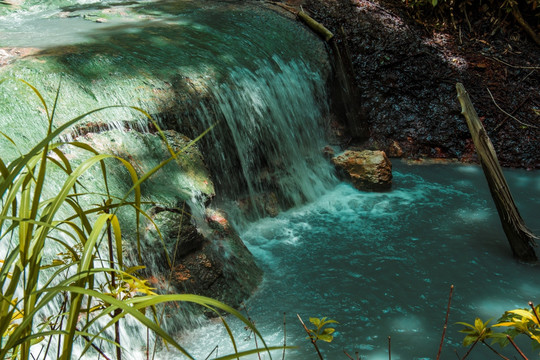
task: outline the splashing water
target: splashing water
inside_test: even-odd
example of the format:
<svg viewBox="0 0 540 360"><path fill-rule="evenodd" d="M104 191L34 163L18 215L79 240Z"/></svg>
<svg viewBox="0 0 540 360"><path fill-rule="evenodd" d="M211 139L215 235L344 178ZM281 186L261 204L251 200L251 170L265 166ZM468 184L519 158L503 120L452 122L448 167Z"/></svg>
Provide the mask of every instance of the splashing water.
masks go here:
<svg viewBox="0 0 540 360"><path fill-rule="evenodd" d="M363 359L388 359L387 337L392 336L392 359L435 359L441 337L450 286L455 285L453 301L442 358L451 358L455 349L463 356L467 350L461 346L460 321L472 323L475 317L497 320L505 310L526 307L529 300L540 302L539 268L514 262L480 167L474 166L410 166L395 162L394 167L394 188L387 193L362 193L345 184L340 184L315 201L288 211L275 218L265 218L251 224L242 235L265 272L265 280L260 289L248 302L249 313L269 343L276 345L283 344L283 312L286 316L287 345L297 345L298 349L287 352L286 358L292 360L316 358L316 354L295 316L298 312L303 318L328 316L339 321L334 342L320 344L324 357L330 359L345 358L342 348L352 355L358 350ZM539 233L540 229L537 213L540 202L540 173L513 170L505 172L524 219L534 232ZM204 345L193 350L203 357L217 344L224 354L230 349L227 341L217 341L214 333L220 331L216 325L208 325L186 337L194 341L201 335ZM471 359L487 359L493 353L480 347L471 354ZM533 359L538 353L532 350L528 341L519 344ZM255 345L251 337L241 344L246 348ZM281 358L281 354L276 352L273 358Z"/></svg>

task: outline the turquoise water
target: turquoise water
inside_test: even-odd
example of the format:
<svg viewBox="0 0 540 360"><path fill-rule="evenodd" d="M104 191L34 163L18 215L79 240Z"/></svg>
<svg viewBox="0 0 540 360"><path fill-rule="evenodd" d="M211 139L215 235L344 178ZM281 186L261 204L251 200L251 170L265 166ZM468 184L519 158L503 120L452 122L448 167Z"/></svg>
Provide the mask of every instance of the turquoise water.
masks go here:
<svg viewBox="0 0 540 360"><path fill-rule="evenodd" d="M456 321L474 322L474 316L496 319L505 310L540 301L539 269L514 262L480 169L475 166L410 166L396 162L393 191L382 193L362 193L345 184L338 184L317 150L324 144L322 128L327 109L324 78L328 70L313 36L271 12L234 2L194 1L139 1L114 3L66 0L62 8L36 3L29 8L2 15L0 26L0 46L33 46L45 51L50 61L42 69L23 64L11 73L36 83L50 103L61 77L64 91L60 99L58 121L64 121L94 107L120 103L142 106L156 116L175 109L174 123L195 122L208 126L221 119L210 139L220 145L206 153L218 173L217 185L232 196L247 188L255 193L275 187L287 204L297 206L273 218L265 218L242 225L242 237L265 272L265 281L247 304L251 316L270 345L283 345L283 313L286 312L287 343L299 346L286 354L287 360L312 359L316 356L295 317L298 312L303 318L327 316L339 321L334 342L320 345L327 359L345 359L342 348L353 354L357 349L364 359L387 359L387 336L392 338L392 359L434 359L438 350L450 285L456 285L443 359L454 358L454 349L463 355ZM46 124L34 98L21 105L11 87L1 93L2 130L9 128L23 147L32 143ZM509 182L525 219L534 232L539 233L540 176L538 172L508 171ZM233 352L224 330L214 320L180 337L182 342L203 360L217 344L220 355ZM109 112L97 119L123 130L125 122L141 120L132 114ZM136 325L125 332L125 337L134 339L132 358L144 358ZM241 349L255 346L252 337L232 321ZM104 8L117 10L104 22L91 21L106 14ZM470 359L487 359L492 354L480 349ZM162 352L156 358L179 358ZM267 184L271 178L278 178L278 183ZM536 355L524 344L532 358Z"/></svg>
<svg viewBox="0 0 540 360"><path fill-rule="evenodd" d="M121 104L139 107L150 113L163 129L173 129L194 138L209 128L214 128L200 143L204 146L206 162L213 171L218 192L234 198L261 193L271 187L284 205L298 205L320 195L332 179L328 164L318 152L324 145L324 122L328 112L326 80L330 70L324 46L316 36L291 19L280 16L258 3L229 1L83 1L68 0L47 4L30 0L21 7L2 7L5 13L0 19L0 47L35 47L35 57L13 60L12 64L0 68L0 77L18 77L36 85L51 108L59 83L61 88L55 120L58 125L95 108ZM23 152L44 136L47 126L41 104L29 88L9 80L0 87L0 107L4 111L0 124ZM115 108L93 114L82 122L90 122L88 128L80 124L63 135L63 139L72 140L78 135L110 128L121 130L132 129L149 131L148 119L136 112ZM0 137L0 151L4 154L15 153L12 143Z"/></svg>
<svg viewBox="0 0 540 360"><path fill-rule="evenodd" d="M265 218L251 224L241 235L265 272L265 280L259 290L247 303L249 313L269 343L273 345L283 344L283 312L287 315L287 344L298 345L298 349L287 353L286 359L315 359L316 355L296 317L297 312L303 318L327 316L338 321L336 336L331 344L319 344L326 359L344 359L343 349L352 355L358 350L363 359L388 359L387 338L391 335L392 359L435 359L439 347L451 283L455 286L447 334L442 359L455 358L454 350L463 356L467 350L459 344L463 338L458 321L472 323L476 317L496 320L506 310L526 306L529 299L537 304L540 300L539 268L514 262L480 167L476 166L411 166L395 161L393 190L386 193L364 193L342 183L313 202L281 214L275 218ZM524 218L534 233L540 233L540 173L508 169L507 177ZM185 340L199 343L194 346L202 358L217 344L223 354L232 351L226 339L218 342L213 332L221 328L214 324L196 331ZM470 359L493 358L491 351L479 347L470 355ZM237 329L243 348L254 347L253 339L242 341L247 334L241 327ZM526 341L520 344L533 359L537 355ZM281 360L281 352L273 356Z"/></svg>

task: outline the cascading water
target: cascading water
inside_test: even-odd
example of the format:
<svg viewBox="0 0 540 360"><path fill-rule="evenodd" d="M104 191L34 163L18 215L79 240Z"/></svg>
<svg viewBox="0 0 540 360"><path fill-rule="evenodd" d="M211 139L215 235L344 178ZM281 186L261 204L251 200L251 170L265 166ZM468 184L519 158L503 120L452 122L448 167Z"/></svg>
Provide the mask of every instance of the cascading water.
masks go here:
<svg viewBox="0 0 540 360"><path fill-rule="evenodd" d="M285 63L277 56L267 61L261 61L258 68L253 72L241 67L231 72L228 83L213 86L210 91L213 102L198 113L206 128L218 123L206 140L211 152L208 157L218 185L228 198L235 199L247 195L249 203L262 200L257 195L271 194L276 196L279 203L287 207L299 205L307 201L312 201L323 194L335 180L329 163L321 155L321 150L324 145L324 130L322 120L327 110L324 83L319 73L311 71L304 62ZM254 205L249 209L259 217L265 214L263 207Z"/></svg>
<svg viewBox="0 0 540 360"><path fill-rule="evenodd" d="M66 1L67 15L55 13L48 7L28 4L34 12L19 11L5 19L15 23L3 33L18 35L1 39L9 46L36 46L44 48L39 54L45 57L44 64L14 62L6 74L32 81L38 74L39 89L45 89L51 100L55 89L61 82L62 90L56 118L63 121L97 107L113 103L139 106L163 121L161 126L190 132L194 137L209 127L215 126L205 140L206 159L215 174L214 178L220 194L234 198L251 196L247 201L254 201L254 195L270 190L278 202L285 207L316 199L333 180L329 165L319 154L324 142L324 118L328 112L325 83L329 70L324 48L314 35L298 27L292 22L252 4L237 5L233 2L204 1L196 5L191 1L169 2L135 2L108 7L101 2L84 2L85 6L75 6L76 2ZM122 109L112 109L105 114L92 117L88 127L81 127L70 136L107 127L120 129L131 128L147 130L146 121ZM10 104L8 125L24 136L42 136L39 130L27 135L23 128L28 116L36 114L36 102L17 86L14 93L1 94L7 100L19 94L19 103ZM60 35L67 19L72 27L86 29L66 39ZM36 11L48 20L44 28L31 27ZM82 19L93 19L98 16L105 17L106 23L96 23ZM50 33L45 42L37 33ZM30 35L22 38L18 37L25 28ZM51 39L59 42L51 46ZM129 16L117 15L124 12Z"/></svg>
<svg viewBox="0 0 540 360"><path fill-rule="evenodd" d="M388 360L388 336L391 336L392 359L435 359L442 334L450 284L455 287L442 359L453 358L456 350L462 357L468 350L460 345L464 335L459 332L463 327L455 322L473 323L476 317L494 322L507 310L527 307L528 301L539 302L538 267L516 263L503 232L480 166L448 165L410 166L394 160L393 191L382 193L363 193L346 184L340 184L313 202L287 211L274 218L266 218L250 224L241 235L265 271L265 279L260 289L246 304L252 318L271 344L284 344L283 316L286 312L286 344L299 346L296 350L288 351L286 358L293 360L316 359L317 355L296 317L297 312L307 322L309 317L327 317L337 320L335 338L331 344L318 342L325 359L344 359L343 349L353 356L357 350L362 359ZM514 170L505 172L524 219L535 233L540 232L540 223L537 214L540 201L540 179L538 173ZM223 354L231 351L225 333L214 324L209 324L186 335L185 342L193 345L192 351L204 358L216 345ZM494 358L493 353L484 346L478 346L468 358L479 360ZM538 357L538 349L532 350L528 338L521 338L519 344L531 360ZM245 339L239 346L248 349L255 341L245 332ZM241 332L242 324L237 323L233 327ZM281 358L281 352L275 352L272 358ZM221 333L223 341L216 340L216 333ZM512 349L505 349L507 355L513 355Z"/></svg>
<svg viewBox="0 0 540 360"><path fill-rule="evenodd" d="M8 65L0 69L0 76L17 77L36 85L51 107L58 87L60 95L55 114L56 126L94 108L110 104L135 105L153 114L162 128L190 133L194 137L208 127L214 128L203 141L207 143L205 157L213 170L221 200L242 195L255 206L261 193L271 192L276 200L276 208L297 205L321 196L335 180L330 166L319 151L324 144L324 118L327 113L325 81L328 74L326 54L314 35L300 28L293 22L254 5L207 1L196 4L189 1L173 2L145 1L111 5L94 1L81 4L70 1L59 12L52 8L27 3L27 8L16 8L2 18L13 23L3 32L17 34L2 39L10 48L4 51ZM155 144L157 137L132 136L134 131L155 131L144 117L123 108L114 108L93 115L63 135L61 139L90 141L97 149L107 149L106 142L115 143L117 154L132 148L126 155L139 169L148 169L169 153ZM10 84L9 91L3 91L0 99L4 113L1 126L24 153L45 135L47 126L38 100L29 88L18 83ZM204 207L212 195L210 191L200 196L200 185L190 185L183 174L163 172L144 186L151 192L144 198L165 208L173 208L186 201L194 221L204 228ZM119 197L129 188L125 175L113 168L110 172L110 190ZM8 161L18 153L9 139L1 138L0 143L4 161ZM124 344L131 338L145 339L135 324L124 323ZM103 192L94 186L92 178L86 177L87 191ZM66 36L64 26L80 28L84 31ZM60 250L50 245L48 257L53 258ZM144 344L134 343L128 345L135 353ZM58 314L61 310L57 304L46 311ZM254 206L251 212L260 216L265 212ZM102 137L93 133L113 129ZM103 16L99 22L89 22L97 16ZM44 21L31 22L37 15ZM21 59L19 53L33 55ZM168 329L182 328L173 324Z"/></svg>
<svg viewBox="0 0 540 360"><path fill-rule="evenodd" d="M110 5L104 2L66 0L52 6L28 2L30 7L7 11L3 7L0 39L4 47L38 47L29 51L40 56L8 59L10 65L0 69L0 78L8 75L26 79L43 91L49 103L62 77L62 86L57 118L61 122L99 106L121 103L140 106L158 118L163 128L190 129L194 135L211 126L215 126L205 139L205 158L213 172L220 197L234 199L246 196L252 214L264 215L261 195L272 193L280 207L297 206L276 216L246 223L238 217L244 239L266 273L262 286L246 305L269 345L283 344L282 313L287 312L287 343L301 347L287 355L287 359L307 359L315 356L294 316L328 316L340 322L334 343L321 345L324 354L331 359L343 358L341 347L373 359L386 358L386 336L392 335L394 359L435 358L450 283L457 285L445 354L460 346L455 321L473 322L474 316L497 317L506 309L525 306L528 300L540 301L537 283L538 269L513 263L498 221L477 167L438 168L397 166L394 191L380 194L363 194L344 184L337 185L331 170L320 154L327 108L324 82L328 70L324 50L316 38L286 19L248 3L201 1L126 1ZM21 84L0 92L2 130L11 135L23 151L43 135L47 124L35 120L43 114ZM116 128L115 139L120 143L129 141L126 129L151 129L143 119L119 108L93 117L88 124L64 136L68 138L101 128ZM221 355L231 352L227 336L210 323L180 338L198 358L205 358L217 344ZM511 182L528 194L516 194L527 222L537 234L540 227L534 214L540 200L537 173L512 173ZM178 195L193 188L188 182L168 181L168 172L148 187L172 192L171 197L158 200L172 206L180 197L195 208L209 199ZM138 161L164 155L153 145L132 154ZM141 337L135 326L125 327L124 339ZM3 158L14 152L12 145L3 139L0 143ZM140 344L134 343L130 356L136 359ZM179 358L174 354L160 353L157 358ZM243 335L242 325L233 323L234 330ZM252 348L252 338L239 346ZM235 204L223 203L232 214ZM66 26L81 31L66 34ZM480 352L473 360L489 356ZM120 192L127 184L117 184Z"/></svg>

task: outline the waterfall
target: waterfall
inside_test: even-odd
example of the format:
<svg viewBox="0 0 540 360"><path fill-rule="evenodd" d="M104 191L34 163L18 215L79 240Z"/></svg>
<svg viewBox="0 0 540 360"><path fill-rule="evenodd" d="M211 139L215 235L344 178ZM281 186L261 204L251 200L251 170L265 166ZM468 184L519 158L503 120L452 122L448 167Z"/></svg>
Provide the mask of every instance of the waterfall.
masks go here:
<svg viewBox="0 0 540 360"><path fill-rule="evenodd" d="M13 47L38 47L37 58L18 59L0 71L0 76L13 76L25 79L38 87L48 102L52 104L55 89L62 83L56 122L61 122L95 108L111 104L134 105L146 110L158 120L162 129L173 129L193 137L211 126L215 127L203 141L206 160L214 176L220 198L245 198L244 203L253 203L262 196L270 197L274 210L298 205L316 199L333 180L332 169L321 156L328 113L326 82L330 71L326 51L317 37L294 22L262 8L260 4L205 1L199 4L190 1L168 2L151 1L121 2L112 6L104 2L66 0L62 13L50 6L45 13L32 2L18 8L10 15L0 16L7 27L0 26L6 43ZM41 116L37 99L18 85L0 94L0 103L5 110L4 127L14 129L16 142L24 144L36 141L45 132L46 124L35 120ZM93 117L63 137L68 140L85 133L107 129L149 131L146 119L123 109L113 109ZM267 214L260 206L251 206L251 218ZM65 26L80 29L66 38ZM0 147L10 148L10 143L0 138ZM36 128L28 129L25 124L35 122ZM35 23L35 17L44 17L46 21ZM88 21L99 17L103 23Z"/></svg>
<svg viewBox="0 0 540 360"><path fill-rule="evenodd" d="M319 73L312 70L302 61L285 62L275 55L272 59L258 62L258 67L254 72L244 68L238 68L231 72L228 82L223 84L213 84L210 89L212 102L196 111L205 127L216 126L205 141L211 151L206 157L210 162L218 187L231 199L237 199L247 195L251 204L252 218L257 215L268 215L264 208L255 204L265 194L284 207L296 206L308 201L312 201L324 193L335 180L329 163L322 155L322 148L325 144L324 120L328 110L324 82Z"/></svg>
<svg viewBox="0 0 540 360"><path fill-rule="evenodd" d="M257 4L207 1L199 2L128 1L111 4L107 2L66 0L63 8L33 6L35 2L1 9L0 37L11 49L1 51L0 77L22 78L37 87L51 110L60 83L59 99L53 128L90 110L109 105L130 105L146 110L169 138L174 138L180 148L188 141L183 134L194 138L207 129L213 128L199 143L212 181L198 163L199 173L194 173L189 166L164 169L144 185L145 210L172 209L162 221L175 220L178 206L185 204L192 215L186 224L197 231L210 233L206 212L208 204L225 209L234 225L242 226L247 222L319 198L335 181L332 168L322 155L328 111L326 88L329 66L324 47L315 36L299 26L295 21L279 16ZM169 156L167 148L162 145L154 124L138 112L122 108L113 108L92 115L60 136L63 141L84 140L99 150L114 152L129 159L141 174ZM47 129L44 106L28 87L19 82L7 81L0 90L1 130L11 138L0 137L0 153L6 163L28 150L45 136ZM109 171L109 190L120 198L130 186L129 175L114 164ZM125 322L122 331L124 345L132 349L131 358L137 358L141 343L127 344L128 339L145 339L139 324ZM104 193L91 173L84 175L85 192ZM148 243L144 249L153 252L144 259L150 262L163 261L156 244ZM172 317L165 320L173 332L194 319ZM124 237L133 241L134 223L125 216L122 221ZM54 260L63 249L52 244L48 246L44 262ZM0 243L0 258L16 244L4 238ZM214 246L229 256L238 248L222 242ZM66 176L52 179L47 186L53 195ZM60 304L54 304L43 313L61 313ZM90 204L102 202L98 197L86 196L84 200ZM79 153L73 150L66 157L78 159ZM188 162L199 156L187 153ZM74 240L55 234L66 242ZM66 33L67 28L81 31ZM50 275L45 271L42 282ZM54 170L49 170L49 175L56 176Z"/></svg>

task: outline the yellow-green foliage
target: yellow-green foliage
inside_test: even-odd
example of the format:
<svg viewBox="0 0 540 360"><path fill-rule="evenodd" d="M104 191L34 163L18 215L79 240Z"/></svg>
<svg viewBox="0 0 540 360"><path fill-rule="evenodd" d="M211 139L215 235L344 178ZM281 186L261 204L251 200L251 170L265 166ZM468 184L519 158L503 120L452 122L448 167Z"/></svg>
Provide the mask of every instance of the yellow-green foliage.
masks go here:
<svg viewBox="0 0 540 360"><path fill-rule="evenodd" d="M517 309L508 311L491 327L488 326L489 320L484 323L481 319L476 318L474 324L470 324L462 322L457 323L466 326L461 332L467 334L463 341L463 346L473 346L480 342L488 346L486 340L490 339L492 344L496 343L503 347L507 346L515 337L521 334L526 336L531 339L532 346L536 349L540 349L540 305L535 306L529 302L530 309ZM492 329L498 327L503 327L507 329L503 332L497 332Z"/></svg>
<svg viewBox="0 0 540 360"><path fill-rule="evenodd" d="M327 327L328 324L335 324L339 323L335 320L328 319L327 317L319 318L310 317L309 320L316 328L314 329L308 329L310 334L310 338L315 341L320 340L327 342L331 342L333 339L333 334L336 330L333 328Z"/></svg>

